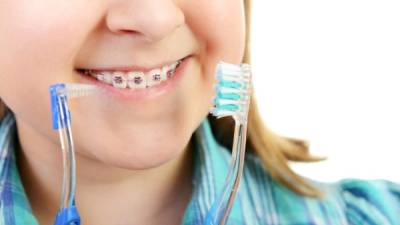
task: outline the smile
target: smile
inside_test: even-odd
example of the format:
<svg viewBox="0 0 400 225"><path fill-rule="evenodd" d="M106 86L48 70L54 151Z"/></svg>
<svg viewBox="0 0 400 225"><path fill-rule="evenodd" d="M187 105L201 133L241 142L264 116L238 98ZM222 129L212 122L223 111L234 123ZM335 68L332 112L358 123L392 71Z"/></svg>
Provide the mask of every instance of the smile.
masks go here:
<svg viewBox="0 0 400 225"><path fill-rule="evenodd" d="M176 85L184 73L185 67L189 63L191 56L187 56L170 64L165 65L155 68L145 70L113 69L84 69L80 68L75 71L82 76L83 82L95 85L106 91L106 92L117 97L129 100L135 100L153 98L173 90Z"/></svg>
<svg viewBox="0 0 400 225"><path fill-rule="evenodd" d="M170 79L174 76L177 69L182 63L183 59L181 59L169 65L166 65L160 68L153 69L147 72L139 71L117 71L97 70L83 69L79 69L78 72L82 74L91 76L101 82L112 86L119 89L141 89L150 88L159 85L164 82Z"/></svg>

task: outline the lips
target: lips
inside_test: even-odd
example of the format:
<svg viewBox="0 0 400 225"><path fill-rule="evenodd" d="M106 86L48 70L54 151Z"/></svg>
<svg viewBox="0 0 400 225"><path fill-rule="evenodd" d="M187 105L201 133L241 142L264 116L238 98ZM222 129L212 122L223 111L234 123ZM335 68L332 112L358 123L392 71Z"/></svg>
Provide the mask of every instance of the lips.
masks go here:
<svg viewBox="0 0 400 225"><path fill-rule="evenodd" d="M151 69L147 71L120 69L92 69L80 68L75 71L83 78L82 82L95 85L105 90L105 92L112 95L123 99L132 100L136 100L152 98L162 95L173 90L173 89L184 73L185 69L191 58L191 55L170 64L164 65L159 68Z"/></svg>

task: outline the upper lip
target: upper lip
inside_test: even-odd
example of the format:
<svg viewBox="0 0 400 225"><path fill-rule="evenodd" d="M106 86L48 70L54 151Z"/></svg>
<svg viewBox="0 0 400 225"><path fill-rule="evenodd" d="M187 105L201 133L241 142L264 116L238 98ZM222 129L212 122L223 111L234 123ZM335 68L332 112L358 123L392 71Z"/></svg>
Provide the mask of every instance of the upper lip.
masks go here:
<svg viewBox="0 0 400 225"><path fill-rule="evenodd" d="M164 62L159 64L156 64L152 66L139 66L135 65L129 66L94 66L89 68L79 67L78 70L83 70L102 71L119 71L123 72L136 71L140 71L145 72L150 71L154 69L159 69L165 66L170 65L174 63L189 57L190 56L186 56L186 57L180 59L169 61Z"/></svg>

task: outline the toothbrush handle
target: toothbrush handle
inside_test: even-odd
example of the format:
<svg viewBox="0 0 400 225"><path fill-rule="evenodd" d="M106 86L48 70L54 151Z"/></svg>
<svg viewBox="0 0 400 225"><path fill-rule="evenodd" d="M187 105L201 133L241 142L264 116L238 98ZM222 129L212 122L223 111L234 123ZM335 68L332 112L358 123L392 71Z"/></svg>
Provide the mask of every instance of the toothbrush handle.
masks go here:
<svg viewBox="0 0 400 225"><path fill-rule="evenodd" d="M75 194L75 167L76 169L75 160L75 152L71 128L71 124L67 99L66 95L60 95L58 101L58 105L61 119L59 121L60 125L59 132L61 144L63 159L63 178L62 199L60 207L60 210L72 206Z"/></svg>
<svg viewBox="0 0 400 225"><path fill-rule="evenodd" d="M208 213L205 219L204 225L225 225L227 221L236 196L240 181L243 169L245 152L246 141L247 123L242 123L235 119L235 129L233 142L232 149L232 158L231 163L229 167L227 177L221 193L217 197L214 203Z"/></svg>
<svg viewBox="0 0 400 225"><path fill-rule="evenodd" d="M232 207L239 187L240 181L242 175L244 164L246 146L247 132L247 122L241 123L236 121L235 127L233 149L232 149L235 159L234 165L235 169L233 175L235 176L232 188L226 207L224 214L221 221L219 225L225 225L229 215Z"/></svg>
<svg viewBox="0 0 400 225"><path fill-rule="evenodd" d="M55 218L54 225L80 225L80 218L79 213L75 205L74 196L75 198L75 160L74 145L72 136L72 132L70 118L68 107L67 98L64 94L58 97L58 104L57 106L59 111L58 128L60 137L62 153L63 163L63 182L61 199L60 208Z"/></svg>

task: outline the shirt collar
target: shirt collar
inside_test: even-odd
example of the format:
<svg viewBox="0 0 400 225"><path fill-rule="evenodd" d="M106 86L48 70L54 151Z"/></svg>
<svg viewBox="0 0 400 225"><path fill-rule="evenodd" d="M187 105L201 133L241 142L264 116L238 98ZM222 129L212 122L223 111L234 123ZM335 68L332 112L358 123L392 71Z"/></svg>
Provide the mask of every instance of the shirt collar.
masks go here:
<svg viewBox="0 0 400 225"><path fill-rule="evenodd" d="M9 111L8 111L5 116L0 122L0 224L15 225L23 224L38 225L37 221L33 215L29 202L23 187L18 171L15 154L14 150L17 144L17 139L15 122L13 114Z"/></svg>

